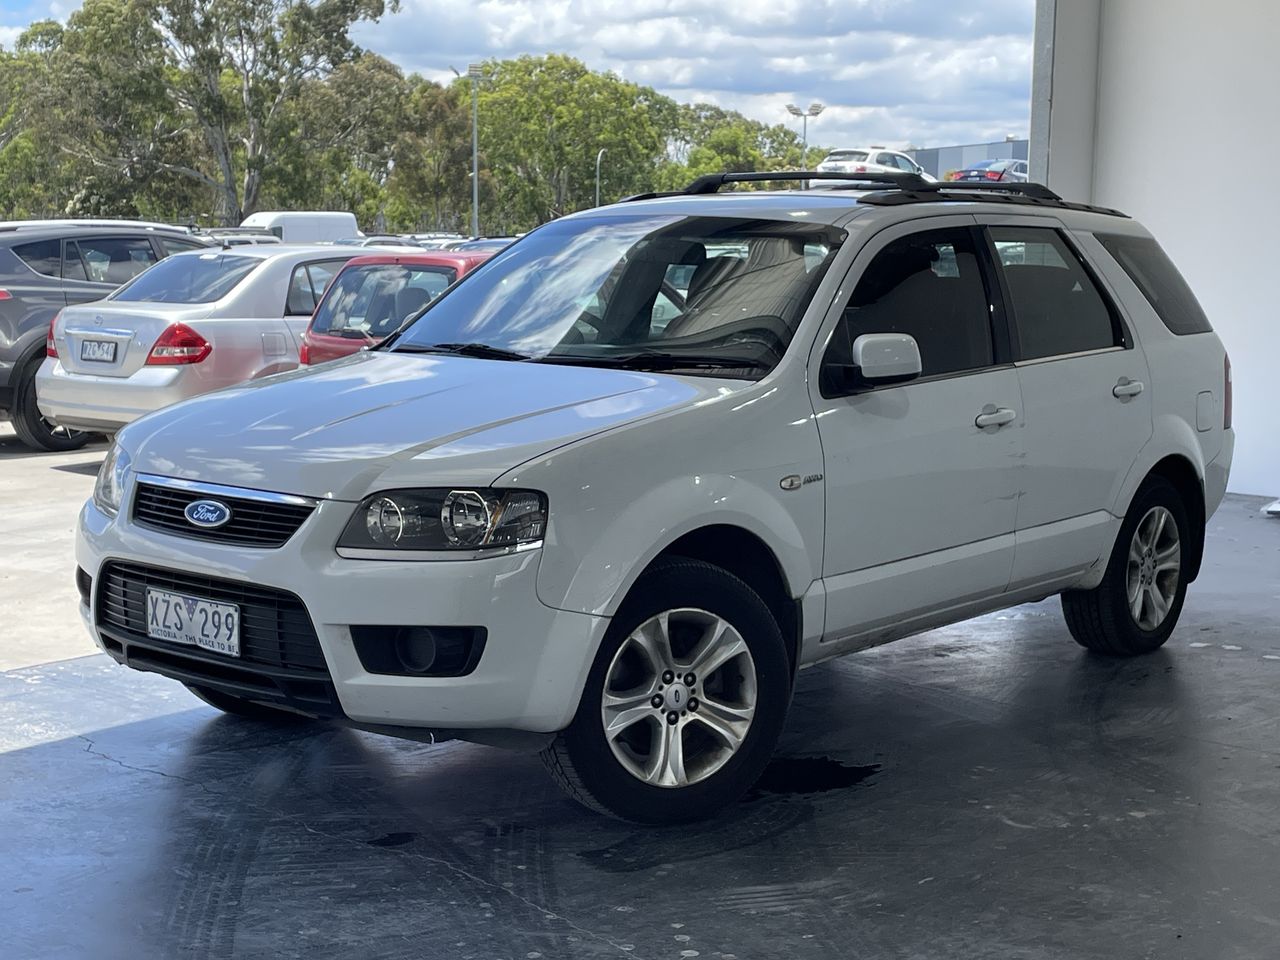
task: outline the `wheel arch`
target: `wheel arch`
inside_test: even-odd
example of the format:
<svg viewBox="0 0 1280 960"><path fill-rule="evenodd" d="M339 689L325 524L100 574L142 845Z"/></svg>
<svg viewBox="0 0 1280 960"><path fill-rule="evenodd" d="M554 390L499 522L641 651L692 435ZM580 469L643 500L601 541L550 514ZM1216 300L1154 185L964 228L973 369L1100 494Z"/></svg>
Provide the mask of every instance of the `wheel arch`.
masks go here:
<svg viewBox="0 0 1280 960"><path fill-rule="evenodd" d="M785 641L792 675L796 672L803 634L802 607L800 600L792 596L781 563L772 549L756 534L742 527L727 523L716 523L694 529L678 537L661 550L645 567L639 575L664 559L678 557L703 561L726 571L744 582L763 600L774 616Z"/></svg>
<svg viewBox="0 0 1280 960"><path fill-rule="evenodd" d="M1187 583L1193 582L1198 576L1202 562L1205 542L1206 510L1203 480L1187 458L1176 453L1165 457L1152 466L1144 479L1156 476L1166 479L1177 489L1187 511L1191 537L1189 547Z"/></svg>

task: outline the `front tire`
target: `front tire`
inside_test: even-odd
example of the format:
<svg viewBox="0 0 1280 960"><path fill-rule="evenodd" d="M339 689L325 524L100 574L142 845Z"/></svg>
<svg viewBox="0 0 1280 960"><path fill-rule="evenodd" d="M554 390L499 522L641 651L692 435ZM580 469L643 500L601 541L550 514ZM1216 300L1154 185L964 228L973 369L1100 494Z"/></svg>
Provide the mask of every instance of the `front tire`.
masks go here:
<svg viewBox="0 0 1280 960"><path fill-rule="evenodd" d="M1062 605L1067 625L1074 639L1089 650L1109 656L1128 657L1152 652L1165 643L1175 627L1185 599L1188 550L1191 538L1187 509L1177 489L1161 476L1148 477L1136 494L1123 523L1101 584L1092 590L1063 592Z"/></svg>
<svg viewBox="0 0 1280 960"><path fill-rule="evenodd" d="M19 439L29 447L46 452L65 452L78 449L88 443L89 433L57 426L43 416L38 409L36 391L36 373L41 363L38 359L29 363L20 371L14 392L14 407L12 411L12 424Z"/></svg>
<svg viewBox="0 0 1280 960"><path fill-rule="evenodd" d="M313 719L304 715L262 704L206 687L194 684L184 684L190 692L209 705L227 714L241 718L279 724L307 722Z"/></svg>
<svg viewBox="0 0 1280 960"><path fill-rule="evenodd" d="M662 560L639 580L612 621L596 657L573 722L541 753L545 766L569 796L593 810L635 823L670 824L706 818L741 797L757 780L771 756L784 722L791 691L791 670L782 634L768 606L744 582L718 567L696 560Z"/></svg>

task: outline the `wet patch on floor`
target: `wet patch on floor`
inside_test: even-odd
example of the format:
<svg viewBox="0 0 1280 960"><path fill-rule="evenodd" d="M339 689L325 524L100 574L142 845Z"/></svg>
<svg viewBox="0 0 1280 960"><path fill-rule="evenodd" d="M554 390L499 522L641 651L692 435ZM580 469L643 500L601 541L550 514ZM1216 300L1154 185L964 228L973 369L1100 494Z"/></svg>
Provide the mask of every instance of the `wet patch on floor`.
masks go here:
<svg viewBox="0 0 1280 960"><path fill-rule="evenodd" d="M417 839L418 834L413 832L392 832L376 838L364 841L371 846L388 848L404 846Z"/></svg>
<svg viewBox="0 0 1280 960"><path fill-rule="evenodd" d="M873 776L881 769L881 764L861 765L845 764L828 757L786 757L773 760L747 796L748 801L772 796L809 795L853 787Z"/></svg>

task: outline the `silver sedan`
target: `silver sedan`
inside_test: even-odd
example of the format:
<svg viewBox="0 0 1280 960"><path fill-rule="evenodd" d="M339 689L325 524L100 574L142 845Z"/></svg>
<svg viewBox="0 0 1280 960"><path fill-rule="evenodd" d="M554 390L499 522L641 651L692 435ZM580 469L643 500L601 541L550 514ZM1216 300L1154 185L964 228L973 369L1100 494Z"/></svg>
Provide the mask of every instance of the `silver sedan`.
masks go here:
<svg viewBox="0 0 1280 960"><path fill-rule="evenodd" d="M197 251L175 255L157 263L103 300L64 308L54 319L49 332L46 358L36 378L37 405L44 416L65 427L111 434L141 415L195 395L297 367L300 341L327 283L360 248L265 245Z"/></svg>

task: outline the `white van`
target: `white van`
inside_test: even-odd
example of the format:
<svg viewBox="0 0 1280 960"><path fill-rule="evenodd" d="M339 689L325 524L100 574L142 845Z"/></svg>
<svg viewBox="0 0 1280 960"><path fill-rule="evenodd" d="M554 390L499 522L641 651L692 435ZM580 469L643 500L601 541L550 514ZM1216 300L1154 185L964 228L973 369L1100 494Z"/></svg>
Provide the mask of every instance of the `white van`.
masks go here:
<svg viewBox="0 0 1280 960"><path fill-rule="evenodd" d="M354 214L348 212L326 211L264 211L252 214L242 222L241 227L264 229L269 230L286 243L305 243L328 242L351 237L361 236Z"/></svg>

